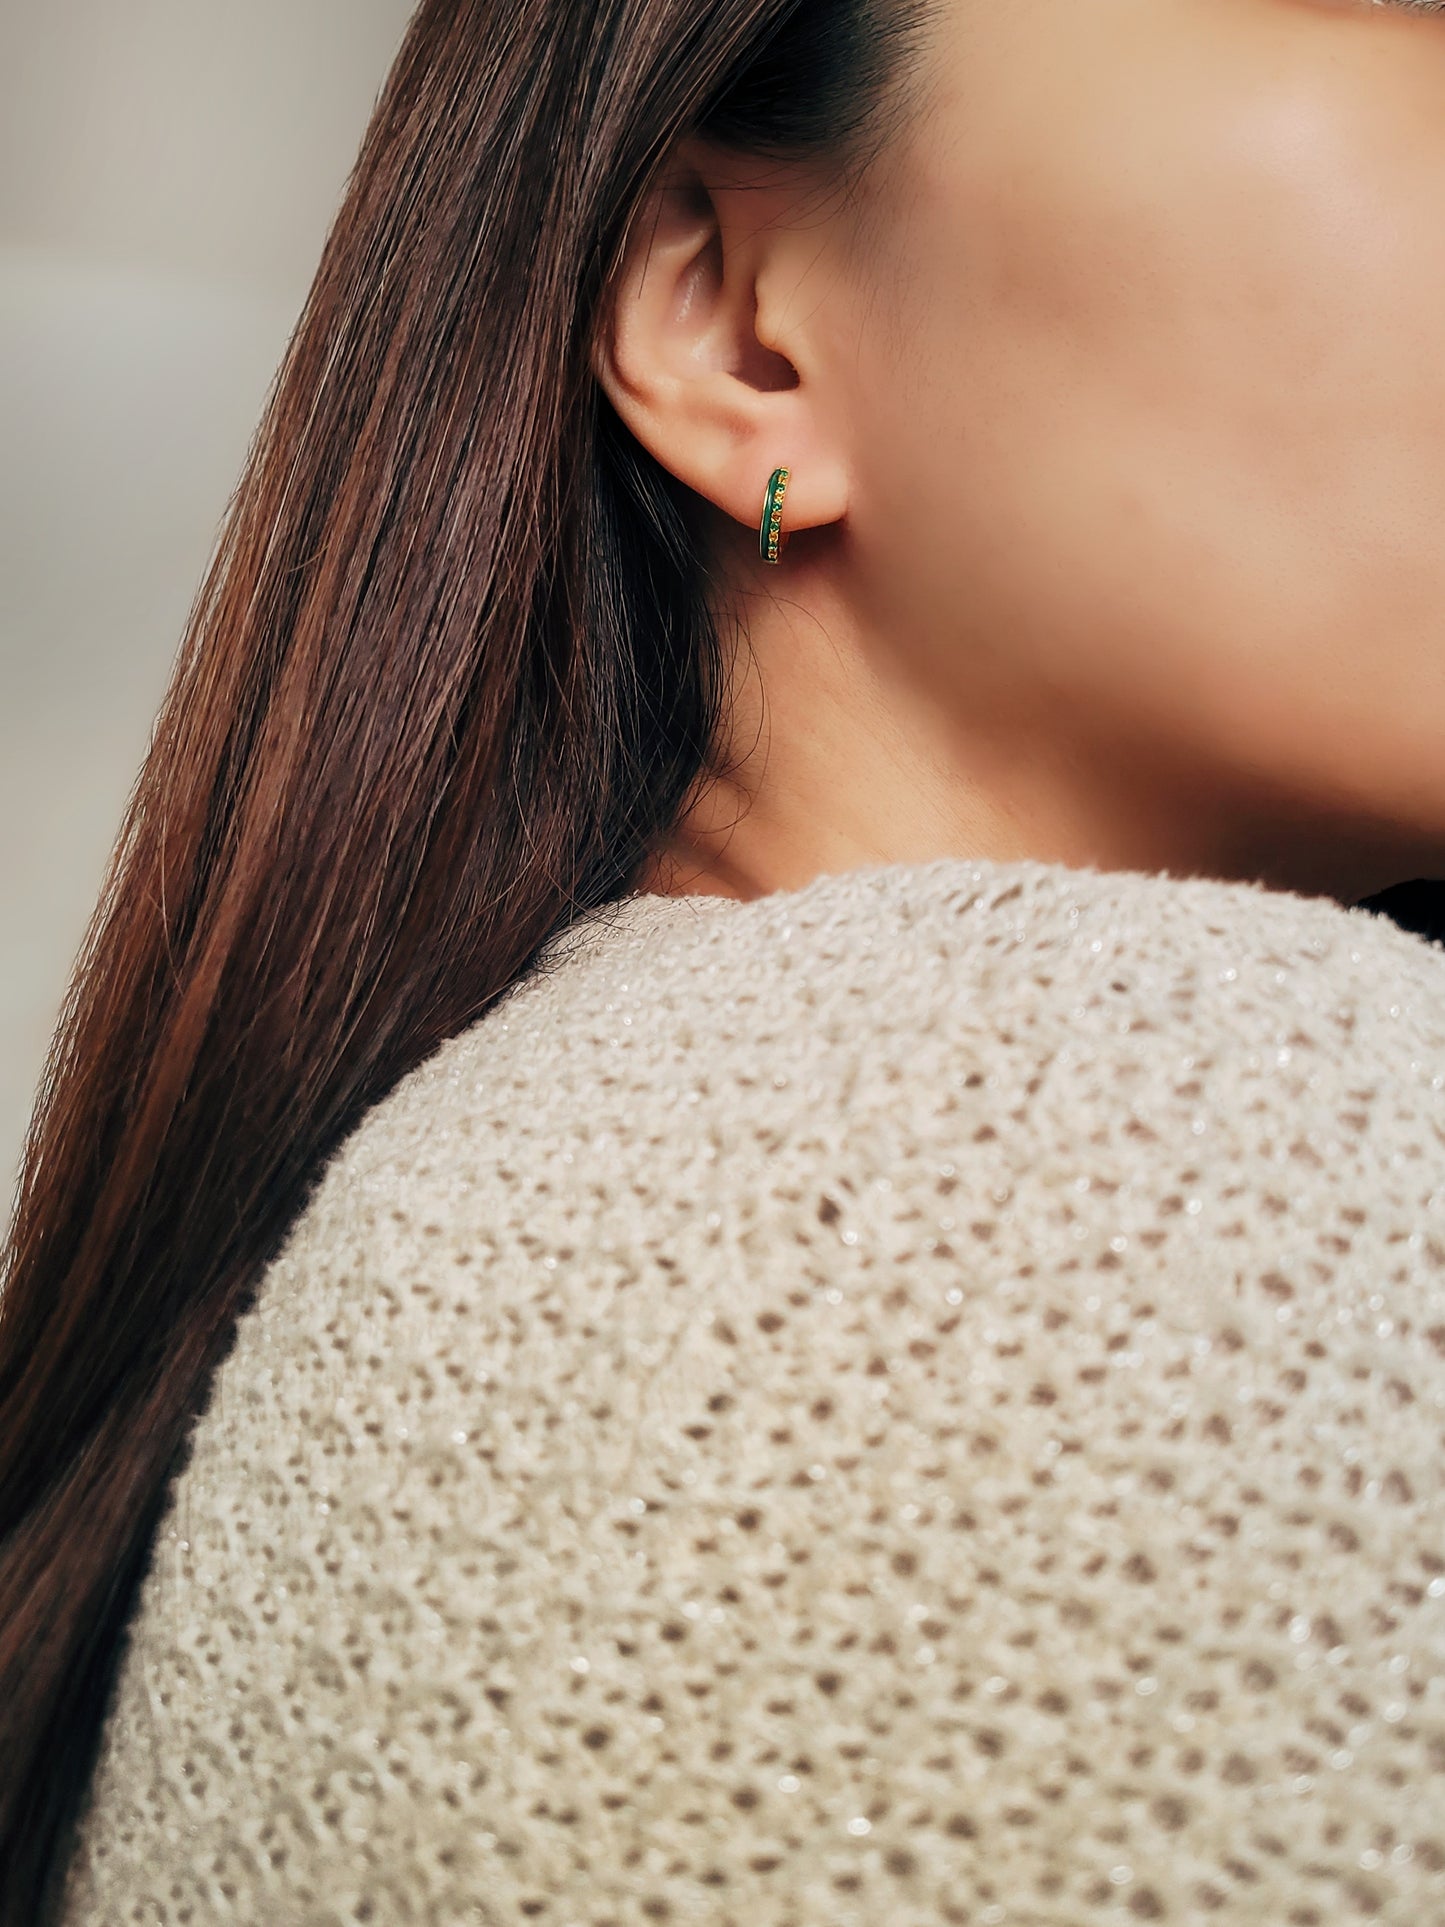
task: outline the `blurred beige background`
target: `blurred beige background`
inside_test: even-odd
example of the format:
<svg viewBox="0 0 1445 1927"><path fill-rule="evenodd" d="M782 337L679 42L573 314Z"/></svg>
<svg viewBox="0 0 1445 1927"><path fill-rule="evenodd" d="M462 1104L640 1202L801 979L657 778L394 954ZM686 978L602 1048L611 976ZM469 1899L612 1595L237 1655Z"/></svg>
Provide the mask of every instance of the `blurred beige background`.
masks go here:
<svg viewBox="0 0 1445 1927"><path fill-rule="evenodd" d="M184 625L272 376L308 288L337 199L412 6L407 0L0 0L0 1222L10 1214L22 1137L65 985Z"/></svg>

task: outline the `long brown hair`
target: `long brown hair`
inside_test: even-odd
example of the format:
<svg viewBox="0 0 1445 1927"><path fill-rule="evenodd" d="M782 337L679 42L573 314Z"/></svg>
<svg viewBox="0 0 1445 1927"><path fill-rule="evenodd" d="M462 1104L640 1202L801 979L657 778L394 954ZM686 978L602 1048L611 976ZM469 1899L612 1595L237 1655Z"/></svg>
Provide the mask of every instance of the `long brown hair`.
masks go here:
<svg viewBox="0 0 1445 1927"><path fill-rule="evenodd" d="M0 1927L53 1921L128 1622L164 1501L240 1315L339 1142L398 1080L494 1005L562 926L629 889L674 825L715 743L723 677L691 497L625 433L592 374L590 354L632 217L673 141L696 130L747 153L821 159L853 185L895 129L926 8L912 0L422 0L381 94L200 590L70 985L26 1139L0 1306Z"/></svg>

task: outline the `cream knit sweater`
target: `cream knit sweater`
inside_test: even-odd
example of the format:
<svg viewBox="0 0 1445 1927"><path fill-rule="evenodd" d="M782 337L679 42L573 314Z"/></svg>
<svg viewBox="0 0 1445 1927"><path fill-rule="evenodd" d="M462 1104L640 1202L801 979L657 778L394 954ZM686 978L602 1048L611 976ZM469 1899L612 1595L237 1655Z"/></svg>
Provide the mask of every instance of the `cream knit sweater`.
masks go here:
<svg viewBox="0 0 1445 1927"><path fill-rule="evenodd" d="M653 1921L739 1927L1101 1927L1104 1922L1442 1927L1445 1881L1445 952L1368 911L1254 886L1023 862L945 861L857 870L753 902L630 897L574 924L500 1004L403 1081L341 1147L243 1320L156 1538L67 1887L67 1927L353 1927L640 1927Z"/></svg>

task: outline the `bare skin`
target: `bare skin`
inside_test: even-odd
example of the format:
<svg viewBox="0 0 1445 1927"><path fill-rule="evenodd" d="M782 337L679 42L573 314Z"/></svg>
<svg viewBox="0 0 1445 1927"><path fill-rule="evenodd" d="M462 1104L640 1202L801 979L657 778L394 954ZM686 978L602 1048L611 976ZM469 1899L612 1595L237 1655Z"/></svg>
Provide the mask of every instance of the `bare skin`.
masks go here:
<svg viewBox="0 0 1445 1927"><path fill-rule="evenodd" d="M940 0L924 67L925 100L852 202L826 177L682 142L637 226L595 372L631 432L707 503L732 684L725 741L645 890L751 899L858 866L958 856L1247 879L1347 903L1445 868L1445 27L1438 7L1323 0ZM769 473L790 466L781 565L761 563L756 535Z"/></svg>

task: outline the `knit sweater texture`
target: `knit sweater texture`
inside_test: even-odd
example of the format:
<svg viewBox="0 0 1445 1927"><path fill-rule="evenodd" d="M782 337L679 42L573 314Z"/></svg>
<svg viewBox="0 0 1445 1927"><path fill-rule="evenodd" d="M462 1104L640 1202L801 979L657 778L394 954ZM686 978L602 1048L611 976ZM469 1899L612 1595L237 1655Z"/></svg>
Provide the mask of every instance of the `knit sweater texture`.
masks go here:
<svg viewBox="0 0 1445 1927"><path fill-rule="evenodd" d="M581 917L483 1018L400 1082L335 1152L248 1308L175 1478L128 1634L66 1888L65 1927L516 1927L902 1927L1445 1924L1445 952L1368 910L1246 883L953 858L856 870L750 902L632 896Z"/></svg>

